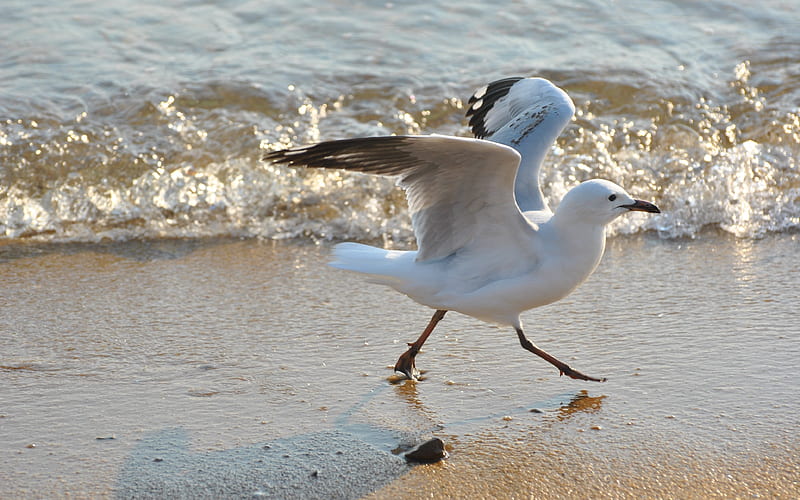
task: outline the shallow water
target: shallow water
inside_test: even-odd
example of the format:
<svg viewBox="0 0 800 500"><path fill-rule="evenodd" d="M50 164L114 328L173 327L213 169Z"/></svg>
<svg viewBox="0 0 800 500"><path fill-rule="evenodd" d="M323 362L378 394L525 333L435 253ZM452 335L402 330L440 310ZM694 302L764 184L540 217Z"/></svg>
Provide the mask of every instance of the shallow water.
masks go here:
<svg viewBox="0 0 800 500"><path fill-rule="evenodd" d="M417 383L389 381L395 359L424 326L430 312L395 293L326 267L327 247L225 240L2 246L0 289L5 306L0 310L2 366L0 452L4 496L179 494L185 496L224 494L327 495L343 482L309 482L314 469L323 476L352 467L370 479L352 497L366 493L424 495L431 479L457 496L487 484L507 493L586 485L581 496L596 497L591 487L618 480L604 495L711 491L790 498L798 493L800 406L795 398L797 377L791 367L800 352L794 313L799 283L794 267L797 235L776 236L755 241L708 235L698 240L664 241L656 238L620 237L613 239L598 272L569 299L523 315L530 336L541 346L585 372L610 379L604 384L572 381L520 348L513 332L452 313L441 323L417 361L426 378ZM452 454L444 466L407 467L396 453L432 435L444 438ZM279 477L292 478L294 490L281 491ZM547 470L530 474L539 459ZM694 476L695 487L682 482Z"/></svg>

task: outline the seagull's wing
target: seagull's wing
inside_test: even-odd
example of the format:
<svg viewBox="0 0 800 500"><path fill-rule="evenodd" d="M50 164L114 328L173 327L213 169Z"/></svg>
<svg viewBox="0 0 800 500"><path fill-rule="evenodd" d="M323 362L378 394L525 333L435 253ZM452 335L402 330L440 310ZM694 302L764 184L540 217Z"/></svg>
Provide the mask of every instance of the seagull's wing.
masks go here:
<svg viewBox="0 0 800 500"><path fill-rule="evenodd" d="M465 249L480 252L495 245L517 248L536 231L521 213L514 199L514 181L520 157L514 149L492 142L476 139L432 135L428 136L395 136L349 139L325 142L309 146L266 153L263 160L291 165L341 169L368 173L398 176L398 184L405 190L419 249L417 261L426 261L445 257Z"/></svg>
<svg viewBox="0 0 800 500"><path fill-rule="evenodd" d="M547 80L540 78L526 78L516 77L496 81L478 90L470 99L466 115L470 118L469 124L475 136L512 147L519 152L522 158L515 184L515 192L518 205L523 211L548 210L539 185L539 170L545 156L558 136L574 114L574 105L567 94Z"/></svg>

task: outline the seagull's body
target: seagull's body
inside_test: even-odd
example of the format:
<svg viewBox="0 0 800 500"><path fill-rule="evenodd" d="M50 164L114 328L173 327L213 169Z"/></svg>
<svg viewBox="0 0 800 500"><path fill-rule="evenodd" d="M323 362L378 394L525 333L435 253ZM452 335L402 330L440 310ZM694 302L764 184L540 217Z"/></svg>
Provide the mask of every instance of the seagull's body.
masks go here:
<svg viewBox="0 0 800 500"><path fill-rule="evenodd" d="M369 275L369 281L389 286L422 304L436 309L453 310L484 321L521 328L519 313L560 300L588 278L601 259L605 243L603 227L596 224L576 224L564 223L543 212L528 212L515 229L503 224L487 223L486 227L496 234L481 235L484 245L475 243L441 258L420 260L418 251L387 250L356 243L344 243L336 246L332 266ZM516 243L513 247L494 243L510 240ZM531 222L530 218L544 220L538 224Z"/></svg>
<svg viewBox="0 0 800 500"><path fill-rule="evenodd" d="M368 280L388 286L437 311L421 336L398 361L395 369L414 379L419 375L413 360L425 340L447 311L453 310L484 321L514 327L523 347L555 365L561 373L583 380L600 380L582 374L533 345L523 334L520 313L560 300L585 281L599 264L605 248L605 226L620 215L632 210L658 212L654 205L634 199L614 183L597 179L584 182L568 191L553 213L545 202L537 179L543 158L574 113L574 105L565 92L542 78L511 78L492 83L474 93L467 114L476 139L435 135L375 137L325 142L305 147L268 153L263 157L274 162L313 167L335 168L398 176L398 184L406 190L418 251L387 250L356 243L337 244L331 266L368 275Z"/></svg>

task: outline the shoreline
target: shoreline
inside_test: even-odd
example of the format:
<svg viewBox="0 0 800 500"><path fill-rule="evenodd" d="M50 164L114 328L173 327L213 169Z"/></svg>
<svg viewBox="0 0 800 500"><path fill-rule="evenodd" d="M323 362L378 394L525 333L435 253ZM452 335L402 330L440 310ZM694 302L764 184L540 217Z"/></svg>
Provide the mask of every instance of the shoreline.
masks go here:
<svg viewBox="0 0 800 500"><path fill-rule="evenodd" d="M792 258L800 235L788 234L755 241L715 238L675 241L633 236L612 238L597 274L566 300L524 315L537 342L580 367L610 377L604 384L568 380L520 350L511 332L458 315L449 316L417 361L427 377L419 383L389 383L392 361L428 318L428 311L390 291L325 266L329 245L227 239L155 241L20 248L0 245L2 312L0 414L0 469L8 472L0 493L12 497L260 496L271 497L407 498L499 496L517 498L745 497L795 498L800 490L800 446L796 434L800 419L793 375L782 370L798 351L791 294L798 284ZM409 466L398 452L433 437L443 438L451 457L437 464Z"/></svg>

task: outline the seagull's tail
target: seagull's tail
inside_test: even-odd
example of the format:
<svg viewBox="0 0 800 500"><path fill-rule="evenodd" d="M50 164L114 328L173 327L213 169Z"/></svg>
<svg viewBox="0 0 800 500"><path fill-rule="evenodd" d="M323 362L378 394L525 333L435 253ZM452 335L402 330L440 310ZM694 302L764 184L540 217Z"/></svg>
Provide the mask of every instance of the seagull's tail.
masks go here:
<svg viewBox="0 0 800 500"><path fill-rule="evenodd" d="M392 251L356 243L348 242L335 245L333 253L334 260L329 263L330 266L367 275L369 281L397 288L402 286L404 278L413 264L417 251Z"/></svg>

